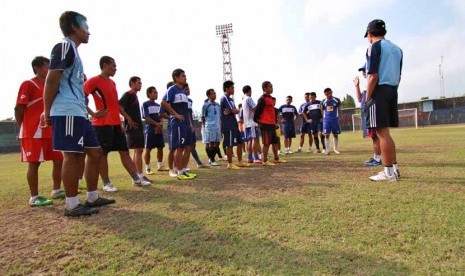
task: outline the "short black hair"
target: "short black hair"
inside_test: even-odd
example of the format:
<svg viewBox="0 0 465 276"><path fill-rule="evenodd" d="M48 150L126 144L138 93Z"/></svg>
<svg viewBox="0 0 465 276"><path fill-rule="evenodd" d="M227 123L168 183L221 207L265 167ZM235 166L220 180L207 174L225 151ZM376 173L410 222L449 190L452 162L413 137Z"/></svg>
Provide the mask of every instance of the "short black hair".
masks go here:
<svg viewBox="0 0 465 276"><path fill-rule="evenodd" d="M131 88L131 84L137 82L139 80L141 80L140 77L134 76L132 76L129 81L129 85Z"/></svg>
<svg viewBox="0 0 465 276"><path fill-rule="evenodd" d="M105 64L109 64L115 60L112 57L108 56L102 56L100 59L99 63L100 69L103 69L103 65Z"/></svg>
<svg viewBox="0 0 465 276"><path fill-rule="evenodd" d="M211 88L206 91L206 96L209 97L210 96L213 91L214 93L214 89Z"/></svg>
<svg viewBox="0 0 465 276"><path fill-rule="evenodd" d="M152 90L156 90L157 89L153 86L151 86L146 89L146 94L147 98L150 98L150 94L152 93Z"/></svg>
<svg viewBox="0 0 465 276"><path fill-rule="evenodd" d="M264 89L269 86L270 84L271 86L271 82L269 81L264 81L262 84L262 90L266 90Z"/></svg>
<svg viewBox="0 0 465 276"><path fill-rule="evenodd" d="M331 92L332 92L331 88L325 88L324 91L324 93Z"/></svg>
<svg viewBox="0 0 465 276"><path fill-rule="evenodd" d="M242 90L244 94L247 93L251 91L251 89L250 85L245 85Z"/></svg>
<svg viewBox="0 0 465 276"><path fill-rule="evenodd" d="M228 80L224 82L223 85L223 90L225 93L226 89L227 89L233 86L234 84L234 82L230 80Z"/></svg>
<svg viewBox="0 0 465 276"><path fill-rule="evenodd" d="M40 67L46 64L49 64L50 62L51 61L47 58L42 56L37 56L32 60L31 64L34 74L36 74L37 73L35 69L35 67Z"/></svg>
<svg viewBox="0 0 465 276"><path fill-rule="evenodd" d="M87 18L81 14L77 12L71 11L66 11L61 14L59 21L60 27L62 34L66 37L74 33L73 27L78 28L80 27L80 22L85 20L86 22Z"/></svg>
<svg viewBox="0 0 465 276"><path fill-rule="evenodd" d="M287 99L288 98L292 100L294 98L290 95L289 95L285 98Z"/></svg>
<svg viewBox="0 0 465 276"><path fill-rule="evenodd" d="M310 94L309 92L310 96L315 96L316 98L316 92L310 92Z"/></svg>
<svg viewBox="0 0 465 276"><path fill-rule="evenodd" d="M167 86L167 90L168 89L175 84L174 83L173 81L169 81L166 86Z"/></svg>
<svg viewBox="0 0 465 276"><path fill-rule="evenodd" d="M312 95L311 94L310 92L307 92L303 95L308 96Z"/></svg>
<svg viewBox="0 0 465 276"><path fill-rule="evenodd" d="M181 76L181 74L185 73L185 71L179 68L174 70L173 69L172 76L173 82L175 82L175 77L177 77Z"/></svg>

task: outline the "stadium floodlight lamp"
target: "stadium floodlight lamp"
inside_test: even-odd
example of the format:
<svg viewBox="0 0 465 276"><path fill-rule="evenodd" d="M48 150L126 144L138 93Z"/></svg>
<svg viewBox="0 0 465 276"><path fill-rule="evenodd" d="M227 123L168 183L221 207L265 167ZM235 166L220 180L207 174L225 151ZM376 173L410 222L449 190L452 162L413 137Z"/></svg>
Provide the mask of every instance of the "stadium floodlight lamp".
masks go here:
<svg viewBox="0 0 465 276"><path fill-rule="evenodd" d="M233 34L233 30L232 23L228 23L230 24L216 25L216 35L219 36L228 36L229 34Z"/></svg>

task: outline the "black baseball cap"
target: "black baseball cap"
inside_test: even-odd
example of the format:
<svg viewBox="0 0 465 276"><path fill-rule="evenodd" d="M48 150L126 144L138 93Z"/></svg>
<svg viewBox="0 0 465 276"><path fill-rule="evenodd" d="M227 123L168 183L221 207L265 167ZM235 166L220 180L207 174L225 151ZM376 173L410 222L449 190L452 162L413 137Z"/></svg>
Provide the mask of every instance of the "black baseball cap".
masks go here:
<svg viewBox="0 0 465 276"><path fill-rule="evenodd" d="M384 36L386 33L385 23L383 20L379 19L375 19L370 22L369 23L366 30L364 37L368 37L367 36L369 32L375 35L379 35Z"/></svg>

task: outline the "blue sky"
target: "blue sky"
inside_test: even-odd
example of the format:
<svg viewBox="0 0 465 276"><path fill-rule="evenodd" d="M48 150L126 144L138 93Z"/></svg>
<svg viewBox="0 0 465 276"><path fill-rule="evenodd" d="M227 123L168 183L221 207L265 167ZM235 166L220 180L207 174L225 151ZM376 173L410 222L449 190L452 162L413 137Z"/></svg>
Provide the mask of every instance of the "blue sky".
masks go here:
<svg viewBox="0 0 465 276"><path fill-rule="evenodd" d="M363 62L368 42L363 37L367 23L376 17L385 20L388 32L386 38L399 45L404 50L404 68L399 93L399 102L416 101L422 96L439 97L438 65L442 54L446 97L465 95L465 63L461 53L465 40L465 1L454 0L438 1L365 0L355 1L329 0L305 0L287 1L283 0L193 1L183 0L173 1L91 1L87 0L73 1L48 0L36 1L7 1L0 2L0 24L4 27L0 53L3 96L0 105L0 119L12 117L18 88L22 81L33 77L30 62L35 55L49 56L51 48L62 38L58 24L59 15L66 10L75 10L87 16L91 34L89 43L79 47L86 74L90 77L99 74L98 62L101 55L110 55L116 59L118 70L114 79L120 95L128 90L127 80L135 74L142 78L143 90L152 85L157 87L160 94L164 94L166 84L170 79L172 70L179 67L186 71L195 109L200 111L206 89L212 88L221 93L222 75L222 57L220 40L215 35L215 24L233 23L234 33L231 39L233 77L236 84L236 98L241 98L243 85L251 84L255 100L261 93L261 83L267 79L273 83L278 105L282 104L287 95L293 95L295 105L302 103L304 92L315 91L320 99L324 88L331 87L335 95L342 99L346 93L354 95L352 81ZM140 103L145 100L145 93L139 93Z"/></svg>

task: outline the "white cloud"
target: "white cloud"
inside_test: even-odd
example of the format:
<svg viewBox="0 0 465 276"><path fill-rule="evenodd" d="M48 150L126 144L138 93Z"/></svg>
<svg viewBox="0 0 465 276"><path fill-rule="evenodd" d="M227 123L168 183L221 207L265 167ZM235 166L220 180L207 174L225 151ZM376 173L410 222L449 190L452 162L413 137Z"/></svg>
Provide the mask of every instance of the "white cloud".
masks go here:
<svg viewBox="0 0 465 276"><path fill-rule="evenodd" d="M308 0L305 7L304 21L307 26L322 25L329 23L332 25L336 25L350 19L351 16L358 14L362 14L374 7L379 6L388 7L395 0L359 0L355 1L337 0L328 0L324 1L318 0Z"/></svg>

